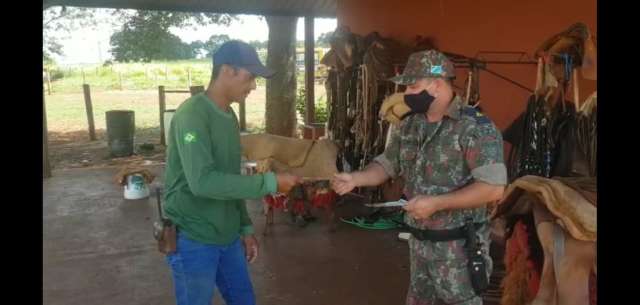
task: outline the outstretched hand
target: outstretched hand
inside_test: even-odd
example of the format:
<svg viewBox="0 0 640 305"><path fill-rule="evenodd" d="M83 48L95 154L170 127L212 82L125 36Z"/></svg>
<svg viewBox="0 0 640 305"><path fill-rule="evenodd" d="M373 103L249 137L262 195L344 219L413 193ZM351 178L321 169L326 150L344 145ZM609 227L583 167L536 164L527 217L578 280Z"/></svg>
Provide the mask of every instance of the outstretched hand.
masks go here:
<svg viewBox="0 0 640 305"><path fill-rule="evenodd" d="M303 179L301 177L287 173L276 174L277 184L278 184L277 188L277 192L280 193L288 193L292 188L298 184L302 183Z"/></svg>
<svg viewBox="0 0 640 305"><path fill-rule="evenodd" d="M357 187L353 174L345 173L339 173L334 175L333 179L331 181L331 185L333 189L337 194L342 195L348 193Z"/></svg>

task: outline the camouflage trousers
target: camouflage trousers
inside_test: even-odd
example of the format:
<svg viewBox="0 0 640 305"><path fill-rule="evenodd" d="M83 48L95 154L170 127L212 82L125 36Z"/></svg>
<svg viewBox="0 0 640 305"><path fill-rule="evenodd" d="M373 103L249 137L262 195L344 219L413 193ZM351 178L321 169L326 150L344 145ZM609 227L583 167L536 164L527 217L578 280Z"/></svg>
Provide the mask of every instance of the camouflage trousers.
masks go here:
<svg viewBox="0 0 640 305"><path fill-rule="evenodd" d="M461 240L442 242L421 241L411 237L409 241L410 251L410 282L405 305L435 305L446 304L469 305L482 305L482 298L476 294L471 284L467 262L468 262L464 247L465 241ZM491 258L486 254L487 271L490 275L492 268ZM484 245L488 254L488 240Z"/></svg>

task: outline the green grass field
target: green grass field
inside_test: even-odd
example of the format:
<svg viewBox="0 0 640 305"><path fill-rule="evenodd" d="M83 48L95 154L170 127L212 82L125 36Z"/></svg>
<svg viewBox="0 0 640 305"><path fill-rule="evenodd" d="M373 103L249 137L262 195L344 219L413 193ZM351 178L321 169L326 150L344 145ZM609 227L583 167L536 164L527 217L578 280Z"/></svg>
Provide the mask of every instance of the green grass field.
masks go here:
<svg viewBox="0 0 640 305"><path fill-rule="evenodd" d="M203 59L204 60L192 60L165 62L139 63L116 63L108 66L98 65L85 65L81 67L63 67L50 69L51 81L51 88L53 93L61 93L82 92L82 83L91 84L92 89L105 91L114 90L145 90L154 89L163 84L167 89L180 89L187 88L190 79L192 85L207 85L210 79L211 69L211 61Z"/></svg>
<svg viewBox="0 0 640 305"><path fill-rule="evenodd" d="M116 63L109 65L91 65L60 67L49 67L51 82L51 89L53 93L65 93L82 92L82 83L90 84L93 90L107 91L116 90L145 90L156 89L160 84L169 89L179 89L188 88L189 80L193 86L209 84L211 75L212 63L208 58L198 60L186 60L166 62L136 63ZM304 73L299 71L297 75L298 87L304 86ZM257 86L265 86L265 80L258 77ZM49 89L45 81L45 90Z"/></svg>
<svg viewBox="0 0 640 305"><path fill-rule="evenodd" d="M209 81L211 65L208 60L188 60L190 61L160 62L145 64L116 64L104 67L97 65L51 70L53 78L51 95L47 92L45 83L45 99L49 145L52 165L56 168L79 167L89 166L84 161L89 160L92 166L106 162L108 153L106 146L106 112L112 110L134 110L136 124L135 140L136 146L145 143L160 144L158 85L163 85L169 90L188 90L188 71L191 71L192 85L206 85ZM246 99L246 123L249 132L262 132L265 128L265 107L266 93L264 80L258 80L256 89ZM83 82L90 85L95 127L98 141L94 142L89 141L88 123L82 87ZM166 109L175 109L189 97L189 93L166 93ZM317 83L315 87L317 112L322 109L326 109L326 97L324 86ZM302 72L298 76L298 88L304 87ZM235 111L239 114L238 104L232 104ZM120 90L120 75L122 75L122 90ZM298 121L302 125L302 116L298 115ZM158 145L156 152L163 151Z"/></svg>
<svg viewBox="0 0 640 305"><path fill-rule="evenodd" d="M110 110L134 110L136 129L157 130L159 135L159 115L158 94L157 90L98 91L92 89L91 93L95 126L96 130L104 130L106 126L105 113ZM48 130L53 141L67 133L89 130L83 94L79 92L70 92L68 93L54 93L45 97ZM246 103L246 114L247 130L254 132L264 131L265 95L266 97L265 87L260 86L248 96ZM166 95L166 109L175 109L190 95L186 93L172 93ZM324 86L316 85L316 93L321 103L325 100ZM232 104L235 111L239 114L238 104ZM301 116L298 122L302 122Z"/></svg>
<svg viewBox="0 0 640 305"><path fill-rule="evenodd" d="M136 128L142 134L159 134L159 124L158 85L164 85L167 90L188 90L188 74L191 74L191 85L208 85L210 77L211 63L209 59L165 62L139 63L117 63L109 66L93 65L85 65L81 67L51 68L50 73L52 77L51 87L52 91L49 95L45 81L45 99L49 134L52 142L61 141L66 142L73 141L78 134L88 137L88 126L82 87L83 83L90 84L95 126L100 137L106 127L105 113L110 110L134 110ZM258 79L257 89L250 94L246 102L246 114L247 130L254 132L263 131L266 93L264 79ZM166 93L166 109L174 109L190 95L186 93ZM316 108L325 108L326 95L323 84L316 84ZM298 74L298 88L304 87L303 73ZM239 113L237 104L233 104L234 109ZM122 81L122 90L120 90L120 77ZM298 120L302 122L301 115Z"/></svg>

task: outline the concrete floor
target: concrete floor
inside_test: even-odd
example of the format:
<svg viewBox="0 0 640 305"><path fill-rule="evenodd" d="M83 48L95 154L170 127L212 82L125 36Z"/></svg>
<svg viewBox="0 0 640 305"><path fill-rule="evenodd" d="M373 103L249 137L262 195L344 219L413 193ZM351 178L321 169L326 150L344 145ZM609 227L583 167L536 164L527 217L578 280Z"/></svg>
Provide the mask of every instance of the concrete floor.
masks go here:
<svg viewBox="0 0 640 305"><path fill-rule="evenodd" d="M157 215L154 196L148 200L128 201L123 199L122 188L115 185L112 180L117 168L77 169L55 171L53 178L44 180L43 217L44 221L43 242L43 290L44 304L53 305L119 304L147 304L152 305L175 304L170 272L161 254L157 252L152 234L152 224ZM397 240L397 232L364 230L339 222L337 232L330 234L323 214L319 214L319 220L302 229L289 224L288 217L280 212L276 216L272 232L267 238L257 234L261 246L259 258L250 268L258 303L264 305L280 305L297 304L316 305L403 304L409 278L407 244ZM257 231L262 232L264 221L261 203L253 201L247 204ZM368 210L361 206L348 204L338 209L338 215L348 216ZM154 183L161 183L161 167L149 167L158 177ZM213 304L224 304L218 293Z"/></svg>

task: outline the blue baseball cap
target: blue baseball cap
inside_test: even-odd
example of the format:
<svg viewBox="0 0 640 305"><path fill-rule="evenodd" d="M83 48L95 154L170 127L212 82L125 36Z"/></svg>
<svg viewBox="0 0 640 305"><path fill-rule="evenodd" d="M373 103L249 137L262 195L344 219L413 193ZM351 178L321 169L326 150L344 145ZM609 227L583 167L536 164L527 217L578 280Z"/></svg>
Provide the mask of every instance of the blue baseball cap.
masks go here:
<svg viewBox="0 0 640 305"><path fill-rule="evenodd" d="M273 71L264 66L260 61L256 50L250 45L244 42L237 40L232 40L224 43L213 55L213 64L218 65L227 64L236 67L244 68L256 76L260 76L265 78L269 78L275 74L275 71Z"/></svg>

